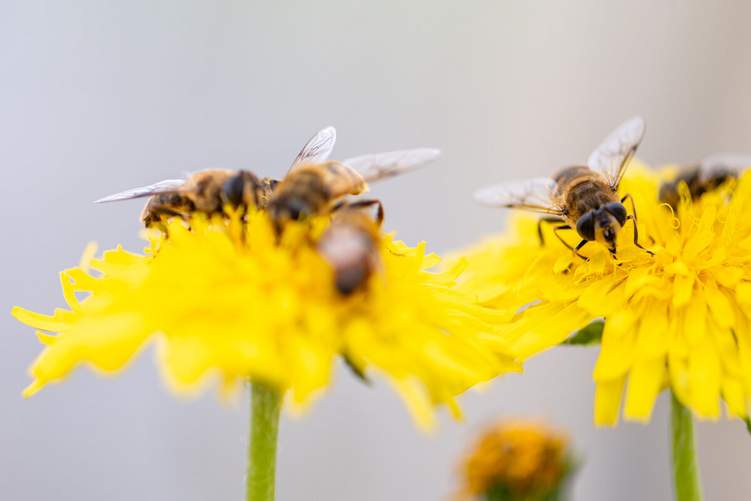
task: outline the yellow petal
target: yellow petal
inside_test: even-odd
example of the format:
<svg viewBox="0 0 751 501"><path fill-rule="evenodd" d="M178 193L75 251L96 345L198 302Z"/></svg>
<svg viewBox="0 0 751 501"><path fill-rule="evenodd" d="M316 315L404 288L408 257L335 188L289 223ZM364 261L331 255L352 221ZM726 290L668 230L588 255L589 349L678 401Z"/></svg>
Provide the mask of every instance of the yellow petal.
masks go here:
<svg viewBox="0 0 751 501"><path fill-rule="evenodd" d="M691 392L691 406L700 417L714 419L718 419L720 412L719 399L720 395L721 367L719 359L711 340L706 339L691 351L689 359Z"/></svg>
<svg viewBox="0 0 751 501"><path fill-rule="evenodd" d="M650 420L655 401L662 387L666 371L664 358L660 357L649 360L645 360L635 363L629 374L624 413L624 417L646 423Z"/></svg>
<svg viewBox="0 0 751 501"><path fill-rule="evenodd" d="M723 327L732 328L735 324L735 313L727 296L712 283L708 283L705 288L706 299L713 317L718 324Z"/></svg>
<svg viewBox="0 0 751 501"><path fill-rule="evenodd" d="M406 404L415 421L420 428L426 431L434 430L435 424L435 418L432 409L431 402L425 393L415 381L400 380L396 380L391 382Z"/></svg>
<svg viewBox="0 0 751 501"><path fill-rule="evenodd" d="M595 381L610 381L624 376L630 367L634 358L636 345L635 320L628 311L606 319L601 346L601 350L594 369L593 376Z"/></svg>
<svg viewBox="0 0 751 501"><path fill-rule="evenodd" d="M598 381L597 380L594 399L594 423L598 426L615 426L618 421L619 412L624 386L625 376L614 380Z"/></svg>
<svg viewBox="0 0 751 501"><path fill-rule="evenodd" d="M640 318L637 336L636 357L643 360L647 359L651 360L666 354L668 348L669 338L669 327L668 323L669 315L667 305L657 302L653 302L645 307Z"/></svg>
<svg viewBox="0 0 751 501"><path fill-rule="evenodd" d="M727 404L728 411L731 417L738 417L745 418L748 414L748 402L741 382L733 379L725 378L722 384L722 394L724 399Z"/></svg>

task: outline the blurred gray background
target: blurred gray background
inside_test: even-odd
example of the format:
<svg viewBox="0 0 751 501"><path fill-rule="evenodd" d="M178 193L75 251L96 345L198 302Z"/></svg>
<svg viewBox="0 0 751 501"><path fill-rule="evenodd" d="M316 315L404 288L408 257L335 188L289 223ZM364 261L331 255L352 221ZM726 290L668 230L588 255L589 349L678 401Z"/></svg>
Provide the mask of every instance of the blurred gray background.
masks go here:
<svg viewBox="0 0 751 501"><path fill-rule="evenodd" d="M64 383L23 402L19 392L28 382L25 370L40 349L31 330L16 323L8 313L14 303L46 312L63 303L55 273L76 263L87 240L139 250L138 203L94 207L89 201L111 192L202 168L223 166L279 176L302 143L318 128L333 123L339 130L338 156L421 145L442 147L444 158L427 170L380 185L373 191L387 202L387 225L411 244L425 238L433 250L446 251L503 228L505 214L476 206L469 195L477 186L509 178L546 174L562 164L581 161L611 128L633 114L644 114L649 127L640 155L650 162L689 161L718 150L751 151L751 2L660 1L582 2L468 1L206 1L0 0L0 207L5 215L0 277L0 498L4 500L237 500L242 499L247 416L246 401L236 407L222 405L212 392L193 402L177 401L163 388L148 351L117 379L103 380L82 369ZM303 419L283 418L279 462L279 500L443 500L455 489L454 462L481 427L500 417L541 417L570 431L586 463L575 483L576 500L664 500L670 498L666 398L661 398L651 424L596 430L591 421L593 350L561 349L541 355L528 364L525 375L503 378L482 395L470 394L462 399L468 420L458 425L443 416L437 434L418 433L397 396L383 384L364 388L340 368L332 388ZM707 500L741 500L751 497L751 439L738 422L700 425L699 444Z"/></svg>

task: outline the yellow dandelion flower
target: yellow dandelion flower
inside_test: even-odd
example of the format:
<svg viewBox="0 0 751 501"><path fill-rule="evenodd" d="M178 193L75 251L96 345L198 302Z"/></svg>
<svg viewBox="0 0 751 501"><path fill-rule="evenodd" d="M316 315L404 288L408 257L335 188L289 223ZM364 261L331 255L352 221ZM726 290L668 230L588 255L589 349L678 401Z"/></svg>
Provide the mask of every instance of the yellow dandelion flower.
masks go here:
<svg viewBox="0 0 751 501"><path fill-rule="evenodd" d="M674 210L658 201L658 189L664 175L636 165L622 183L621 192L633 194L638 215L640 240L656 254L652 256L633 245L633 228L629 223L619 234L617 261L611 258L604 246L593 244L583 250L590 260L580 260L548 233L545 246L540 246L535 218L523 215L514 218L507 234L483 242L464 253L470 264L462 285L477 294L478 300L503 312L508 320L505 332L510 338L514 355L522 359L566 341L572 333L599 319L605 319L600 351L593 375L596 385L593 420L599 425L615 425L623 401L625 419L649 421L655 400L662 389L669 387L682 403L702 418L715 419L720 416L723 399L730 416L747 417L751 387L751 221L745 216L751 208L751 173L742 175L735 186L724 186L692 201L684 184L679 206Z"/></svg>
<svg viewBox="0 0 751 501"><path fill-rule="evenodd" d="M462 486L457 499L493 499L513 501L530 501L546 499L560 499L566 478L573 468L573 461L569 450L568 437L541 424L525 421L510 421L498 423L486 431L462 460L460 467Z"/></svg>
<svg viewBox="0 0 751 501"><path fill-rule="evenodd" d="M461 267L441 272L428 271L440 261L436 255L426 253L424 243L414 248L384 235L380 253L383 268L372 277L365 292L344 296L336 292L330 267L308 242L330 223L323 217L308 223L289 223L280 239L265 213L253 212L242 222L238 216L209 218L196 214L190 222L190 229L178 219L168 223L168 239L160 232L148 232L150 244L144 253L132 253L118 247L95 259L89 251L80 266L61 272L60 278L67 309L58 309L50 316L15 307L12 314L20 321L39 330L44 349L29 370L34 382L23 393L29 397L47 384L62 380L76 367L84 363L103 373L117 373L148 345L155 344L163 378L176 393L193 393L212 378L220 380L222 389L230 390L245 380L260 381L289 394L291 403L303 406L328 385L336 357L343 355L358 369L385 376L405 400L420 426L429 427L433 422L432 407L442 403L458 414L455 397L472 386L519 367L504 351L494 327L500 314L476 304L473 297L455 286Z"/></svg>

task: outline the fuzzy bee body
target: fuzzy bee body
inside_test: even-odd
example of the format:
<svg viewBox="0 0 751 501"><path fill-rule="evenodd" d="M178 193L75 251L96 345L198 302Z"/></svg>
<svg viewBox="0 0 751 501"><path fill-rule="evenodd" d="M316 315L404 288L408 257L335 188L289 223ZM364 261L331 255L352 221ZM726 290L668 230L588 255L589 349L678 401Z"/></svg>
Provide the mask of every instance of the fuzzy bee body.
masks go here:
<svg viewBox="0 0 751 501"><path fill-rule="evenodd" d="M565 208L563 218L571 228L576 228L578 234L585 240L601 242L614 252L616 235L624 225L627 217L625 208L617 195L603 177L586 166L574 166L562 170L552 178L556 183L554 195L561 207Z"/></svg>
<svg viewBox="0 0 751 501"><path fill-rule="evenodd" d="M635 213L629 217L623 203L629 196L619 198L617 190L626 168L640 143L644 132L643 119L635 118L626 122L616 129L592 152L586 165L574 166L563 169L550 178L537 178L519 182L504 183L480 190L475 195L477 200L483 204L498 207L517 208L545 214L539 223L553 223L555 236L579 257L587 259L578 252L587 242L596 241L605 245L612 254L616 254L616 236L628 219L635 219ZM557 232L561 230L575 230L582 239L576 247L571 246ZM637 228L634 223L634 242L639 248ZM541 226L537 226L542 244L544 242Z"/></svg>
<svg viewBox="0 0 751 501"><path fill-rule="evenodd" d="M358 172L342 163L334 161L329 161L321 164L306 164L293 169L278 185L271 196L268 205L269 212L275 221L286 219L296 220L312 215L325 213L333 204L337 200L346 195L357 195L366 190L365 180Z"/></svg>
<svg viewBox="0 0 751 501"><path fill-rule="evenodd" d="M175 216L186 218L193 212L197 211L209 214L221 213L227 204L237 207L260 207L270 196L270 191L274 181L268 178L260 179L253 173L243 170L237 171L222 169L214 169L198 172L191 175L180 184L165 191L152 194L142 212L141 219L145 226L149 227L167 218Z"/></svg>
<svg viewBox="0 0 751 501"><path fill-rule="evenodd" d="M596 210L605 205L612 202L618 202L618 198L604 179L586 166L573 166L560 171L552 178L556 183L554 195L560 204L566 208L566 218L575 224L577 220L589 211Z"/></svg>
<svg viewBox="0 0 751 501"><path fill-rule="evenodd" d="M663 182L659 191L659 200L671 206L674 210L678 209L680 202L679 186L685 183L692 200L698 200L703 194L717 189L732 179L736 179L744 168L751 166L751 156L732 154L716 154L706 158L697 164L683 167L679 171L674 179L670 181Z"/></svg>

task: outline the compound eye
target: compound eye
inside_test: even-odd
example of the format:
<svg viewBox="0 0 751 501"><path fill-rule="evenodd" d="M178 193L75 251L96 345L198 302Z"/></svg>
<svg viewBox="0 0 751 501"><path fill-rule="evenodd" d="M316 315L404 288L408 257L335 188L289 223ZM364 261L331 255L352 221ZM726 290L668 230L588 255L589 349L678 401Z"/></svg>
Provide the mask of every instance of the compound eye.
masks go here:
<svg viewBox="0 0 751 501"><path fill-rule="evenodd" d="M593 212L591 211L581 216L578 220L576 224L576 229L578 233L582 238L586 240L591 241L595 240L595 228Z"/></svg>
<svg viewBox="0 0 751 501"><path fill-rule="evenodd" d="M616 202L612 202L605 205L604 208L607 212L614 216L621 226L624 225L627 218L627 213L625 208L622 203Z"/></svg>

